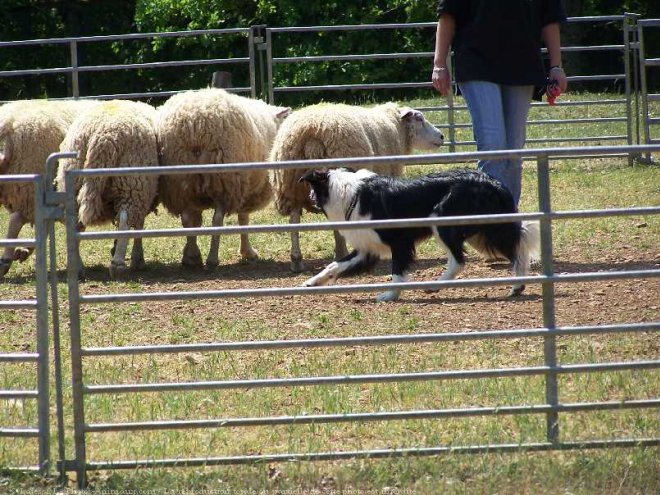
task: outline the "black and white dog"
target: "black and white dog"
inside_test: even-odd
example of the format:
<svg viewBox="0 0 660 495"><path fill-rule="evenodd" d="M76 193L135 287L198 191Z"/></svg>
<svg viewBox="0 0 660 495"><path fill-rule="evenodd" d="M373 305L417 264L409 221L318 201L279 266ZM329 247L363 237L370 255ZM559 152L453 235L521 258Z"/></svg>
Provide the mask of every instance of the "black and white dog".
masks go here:
<svg viewBox="0 0 660 495"><path fill-rule="evenodd" d="M477 170L457 170L435 173L414 179L406 179L381 176L365 169L357 171L341 168L329 170L313 170L303 175L300 180L309 182L315 203L330 221L354 221L516 213L516 207L508 190L497 181ZM464 243L467 242L480 252L490 257L495 256L503 257L512 262L515 276L526 276L532 258L536 258L539 251L539 233L538 222L511 222L493 224L385 229L365 229L340 231L355 250L341 260L331 263L317 275L304 282L303 286L315 286L332 284L341 276L360 272L372 267L380 258L392 258L392 282L404 282L408 280L408 270L414 259L416 243L433 235L447 252L448 260L447 268L438 280L453 280L461 271L465 264ZM401 290L392 290L379 294L377 301L397 301ZM518 284L511 290L511 295L520 295L525 285Z"/></svg>

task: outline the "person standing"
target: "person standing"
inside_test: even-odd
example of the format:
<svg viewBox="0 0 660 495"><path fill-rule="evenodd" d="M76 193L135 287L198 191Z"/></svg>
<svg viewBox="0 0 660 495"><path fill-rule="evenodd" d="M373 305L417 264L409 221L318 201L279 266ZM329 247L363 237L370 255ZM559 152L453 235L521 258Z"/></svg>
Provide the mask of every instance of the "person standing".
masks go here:
<svg viewBox="0 0 660 495"><path fill-rule="evenodd" d="M444 97L451 89L451 75L446 63L451 45L454 50L455 79L467 105L472 121L474 135L478 151L486 151L522 148L525 143L527 118L532 99L541 95L547 83L554 84L564 93L567 88L567 79L561 65L560 24L565 21L566 15L561 0L438 0L438 18L432 78L433 87ZM521 193L522 159L503 159L499 160L480 160L477 167L503 183L511 192L517 206ZM541 50L543 44L547 48L549 63L546 71Z"/></svg>

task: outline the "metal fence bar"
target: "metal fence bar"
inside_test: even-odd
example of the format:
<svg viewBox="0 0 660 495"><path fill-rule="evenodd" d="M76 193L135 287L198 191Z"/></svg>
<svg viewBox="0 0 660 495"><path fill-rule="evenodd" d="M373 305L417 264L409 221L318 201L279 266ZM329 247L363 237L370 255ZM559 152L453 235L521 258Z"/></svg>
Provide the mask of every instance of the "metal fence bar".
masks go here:
<svg viewBox="0 0 660 495"><path fill-rule="evenodd" d="M451 409L398 411L367 413L352 413L265 417L229 418L197 420L148 421L124 423L105 423L89 424L84 427L87 433L98 433L128 431L215 428L317 424L328 423L408 420L473 417L478 416L506 416L510 415L585 412L655 408L660 407L660 398L652 400L640 400L561 404L553 406L548 404L521 406L504 406Z"/></svg>
<svg viewBox="0 0 660 495"><path fill-rule="evenodd" d="M74 433L75 467L79 487L86 487L86 451L85 434L83 430L84 419L83 378L81 349L80 312L79 276L80 268L79 242L75 235L77 228L77 210L76 197L70 192L75 190L74 177L70 174L65 174L65 191L67 191L65 203L65 220L67 239L67 278L69 305L69 325L71 358L71 379L73 408Z"/></svg>
<svg viewBox="0 0 660 495"><path fill-rule="evenodd" d="M549 164L547 156L540 156L537 161L538 177L538 184L539 210L546 214L552 211L551 204L550 179L549 174ZM552 223L548 217L540 219L541 251L541 259L543 274L547 277L551 277L554 273L552 245ZM545 328L552 330L556 327L555 314L555 307L554 286L553 282L544 282L542 286L543 323ZM554 335L544 336L544 360L546 367L555 368L557 364L556 341ZM555 443L559 442L559 416L554 410L547 413L546 426L546 435L549 442ZM556 374L547 374L546 379L546 402L554 407L558 404L558 383Z"/></svg>
<svg viewBox="0 0 660 495"><path fill-rule="evenodd" d="M587 440L574 442L548 443L525 443L484 445L460 447L438 447L364 450L337 452L326 452L302 454L276 454L176 459L124 461L90 462L85 467L90 470L123 469L132 469L154 467L192 467L247 464L253 464L271 462L325 461L335 460L378 459L401 457L434 456L449 454L472 454L538 452L556 450L564 451L607 448L619 448L648 447L660 445L660 438L641 438L639 439L602 440Z"/></svg>
<svg viewBox="0 0 660 495"><path fill-rule="evenodd" d="M334 338L294 339L267 341L250 341L191 344L150 345L115 347L89 348L80 349L82 356L95 357L126 355L204 352L217 352L267 350L303 347L308 348L371 345L413 344L481 340L555 336L569 336L612 333L645 332L660 330L660 322L647 323L568 327L510 330L480 331L400 335L402 334L356 337Z"/></svg>
<svg viewBox="0 0 660 495"><path fill-rule="evenodd" d="M660 360L656 361L647 361L576 364L549 366L537 366L510 368L466 370L456 370L436 372L424 372L389 374L375 374L305 377L207 381L191 382L174 382L98 385L86 385L81 389L85 395L129 393L214 390L224 390L246 388L268 388L322 385L341 385L400 382L456 380L491 378L506 378L526 376L552 376L560 374L590 373L608 371L624 371L660 368ZM549 437L556 426L556 422L550 424ZM551 404L556 405L558 400Z"/></svg>
<svg viewBox="0 0 660 495"><path fill-rule="evenodd" d="M37 366L37 381L39 393L38 401L39 445L39 460L40 472L44 475L48 473L50 466L50 455L49 372L49 334L47 249L46 244L48 233L46 226L45 211L43 203L45 196L44 180L40 177L35 183L35 212L34 225L36 242L35 253L35 263L37 314L37 352L39 356Z"/></svg>

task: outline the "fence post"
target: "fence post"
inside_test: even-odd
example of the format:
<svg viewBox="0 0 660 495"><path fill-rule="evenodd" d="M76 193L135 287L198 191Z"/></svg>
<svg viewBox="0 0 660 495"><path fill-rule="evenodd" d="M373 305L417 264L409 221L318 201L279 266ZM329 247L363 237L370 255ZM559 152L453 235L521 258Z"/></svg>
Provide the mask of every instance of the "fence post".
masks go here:
<svg viewBox="0 0 660 495"><path fill-rule="evenodd" d="M53 346L53 359L55 383L58 453L58 460L57 464L60 481L64 481L66 476L66 470L63 464L66 458L62 374L61 348L59 318L59 305L57 289L58 280L57 267L57 256L55 234L55 221L64 219L61 201L65 193L53 191L53 184L59 159L77 155L73 153L53 153L48 158L46 163L45 186L45 204L49 212L47 219L47 235L49 239L50 273L50 285Z"/></svg>
<svg viewBox="0 0 660 495"><path fill-rule="evenodd" d="M266 77L266 64L267 64L265 51L267 51L266 44L266 32L267 30L265 25L256 25L250 27L250 53L251 65L253 60L254 62L253 97L268 101L268 97Z"/></svg>
<svg viewBox="0 0 660 495"><path fill-rule="evenodd" d="M633 145L633 122L632 97L633 92L637 93L636 88L631 87L632 74L630 61L631 57L631 47L630 40L631 32L634 32L634 28L635 18L633 14L625 13L623 21L624 55L625 87L626 105L627 145ZM633 153L628 153L628 165L632 166L635 157Z"/></svg>
<svg viewBox="0 0 660 495"><path fill-rule="evenodd" d="M71 73L71 90L73 98L77 98L80 96L79 87L79 71L77 47L77 42L73 39L70 43L70 55L72 72Z"/></svg>
<svg viewBox="0 0 660 495"><path fill-rule="evenodd" d="M554 274L552 244L552 226L550 217L551 209L550 181L549 172L549 159L547 154L537 156L538 170L538 185L539 211L546 215L540 220L541 256L543 275L549 277ZM544 336L544 365L551 369L546 375L546 403L554 408L558 405L558 391L557 374L553 370L557 367L556 344L556 339L554 335ZM543 321L545 330L552 331L556 328L554 282L542 282L542 289ZM555 409L547 413L547 440L555 445L559 440L559 431L558 414Z"/></svg>
<svg viewBox="0 0 660 495"><path fill-rule="evenodd" d="M266 53L267 75L267 88L268 104L275 105L274 91L273 74L273 62L272 39L272 32L270 28L266 28Z"/></svg>
<svg viewBox="0 0 660 495"><path fill-rule="evenodd" d="M49 400L49 359L48 350L49 346L48 335L49 331L48 324L48 285L46 245L45 210L43 203L45 197L44 192L44 182L43 177L39 177L34 181L35 191L35 216L34 220L35 242L35 268L37 312L36 316L37 328L37 352L38 356L37 371L38 404L39 470L41 475L48 474L50 467L50 441Z"/></svg>
<svg viewBox="0 0 660 495"><path fill-rule="evenodd" d="M67 271L69 306L70 332L71 364L73 407L75 458L75 466L77 474L77 481L79 488L86 488L86 456L83 381L81 345L79 276L80 270L79 240L77 236L77 209L74 178L70 173L65 173L65 189L66 193L65 208L67 247Z"/></svg>

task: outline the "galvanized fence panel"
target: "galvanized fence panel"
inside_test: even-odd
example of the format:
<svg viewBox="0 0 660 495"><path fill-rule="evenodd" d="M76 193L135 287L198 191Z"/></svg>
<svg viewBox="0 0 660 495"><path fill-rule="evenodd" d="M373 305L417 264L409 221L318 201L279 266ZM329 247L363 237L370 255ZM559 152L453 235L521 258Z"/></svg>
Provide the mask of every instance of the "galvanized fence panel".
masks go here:
<svg viewBox="0 0 660 495"><path fill-rule="evenodd" d="M433 32L438 24L434 22L421 23L377 24L268 28L266 37L268 60L268 88L269 102L276 103L285 94L312 92L319 94L352 91L374 91L406 88L413 89L429 88L429 97L435 96L430 81L430 69L432 64L433 52L366 53L360 54L328 54L311 56L290 54L290 47L286 47L287 56L275 56L274 53L283 53L284 49L277 42L284 34L299 33L309 34L310 46L315 38L329 32L336 33L362 32L366 34L377 30L398 30L406 32L424 31L429 40L433 40ZM569 25L589 24L599 26L615 23L621 26L622 42L590 46L562 46L562 53L571 55L597 52L608 53L621 57L620 73L569 75L569 84L593 81L615 82L623 80L624 86L623 98L587 100L572 96L570 101L557 101L558 106L607 106L622 110L624 116L616 117L529 120L528 125L557 126L569 126L581 129L598 123L611 122L625 123L625 133L607 136L599 135L579 135L573 138L556 137L551 134L542 138L527 139L529 144L550 146L562 143L636 144L634 133L638 117L633 107L638 89L631 64L636 43L635 14L611 16L572 17L567 20ZM357 74L354 83L327 85L284 85L279 82L277 67L289 64L345 63L372 60L381 61L415 59L428 59L428 70L414 75L414 80L407 82L393 82L365 83L360 81L364 71L357 66L345 72ZM456 123L457 112L467 112L467 105L457 105L451 92L445 105L422 107L422 111L439 111L446 114L446 122L435 123L438 128L446 129L447 138L446 143L450 151L455 151L457 147L472 147L477 144L473 139L457 140L456 130L471 128L471 123ZM546 105L546 103L534 102L533 107ZM448 66L452 67L453 53L448 61ZM375 72L370 79L378 79Z"/></svg>
<svg viewBox="0 0 660 495"><path fill-rule="evenodd" d="M254 32L253 28L229 28L153 33L138 33L114 35L57 38L15 41L0 41L0 50L24 47L42 47L52 45L61 46L63 50L69 50L69 65L64 67L42 68L30 68L0 71L0 79L6 77L39 77L63 74L70 78L70 98L116 99L165 98L182 91L199 88L181 88L162 91L147 91L107 94L102 95L96 94L85 95L80 93L79 75L86 73L101 73L120 70L135 71L147 69L162 69L176 67L210 66L214 69L241 66L249 71L249 86L228 88L231 92L248 93L251 97L255 97L255 66L256 62ZM246 39L245 57L235 56L227 58L216 58L185 60L168 60L144 63L127 63L92 65L79 65L79 48L81 44L95 44L115 42L129 42L139 40L159 40L171 38L199 38L208 36L240 36ZM209 83L211 78L209 73Z"/></svg>
<svg viewBox="0 0 660 495"><path fill-rule="evenodd" d="M637 23L639 46L639 59L641 82L641 91L642 105L641 116L643 124L643 129L644 143L651 144L655 144L660 143L660 137L655 137L654 130L660 123L660 117L654 117L649 104L655 102L660 102L660 93L649 93L648 86L648 72L660 69L660 53L656 47L647 46L644 41L644 31L660 28L660 19L641 19ZM646 158L650 160L650 153L647 153Z"/></svg>
<svg viewBox="0 0 660 495"><path fill-rule="evenodd" d="M36 378L36 388L29 390L10 389L0 391L0 402L15 401L37 401L37 425L0 425L0 438L30 438L36 440L38 446L35 453L35 463L27 466L7 466L7 468L25 471L36 471L44 475L48 472L50 464L49 364L48 287L46 211L43 205L45 194L44 181L41 175L0 175L0 188L12 184L33 184L35 200L34 239L4 239L0 241L0 248L25 248L34 249L35 259L35 294L33 298L20 300L12 299L0 301L0 310L13 312L24 310L33 311L35 315L34 334L35 352L10 352L0 351L0 362L8 375L12 377L12 372L9 368L17 364L34 363ZM3 332L12 333L12 327L4 327Z"/></svg>
<svg viewBox="0 0 660 495"><path fill-rule="evenodd" d="M557 274L554 269L552 255L552 223L563 219L660 214L660 206L597 210L555 211L551 207L548 156L613 156L646 152L660 152L660 146L612 146L607 147L554 148L505 151L261 163L107 169L68 171L65 178L68 275L71 345L75 458L62 462L65 470L76 470L78 483L84 487L88 470L240 464L276 461L328 460L465 453L564 450L660 445L660 437L578 440L561 437L559 415L588 411L615 411L660 408L660 398L632 398L621 401L560 403L558 376L630 370L655 370L660 368L660 360L639 360L593 363L562 364L558 362L555 339L560 336L620 333L658 332L660 322L635 322L558 328L555 319L555 285L577 282L660 277L659 269ZM502 158L507 157L537 159L539 207L538 212L501 215L371 221L126 231L77 232L76 203L73 184L76 178L122 175L208 173L262 169L307 168L311 166L351 166L355 168L383 163L405 165L456 163L482 158ZM81 242L100 239L304 231L488 223L500 223L513 220L538 220L541 224L542 269L540 275L424 282L358 284L318 287L275 287L252 289L82 294L78 277L78 253ZM364 337L218 342L200 344L87 347L82 344L81 309L88 305L108 305L121 302L172 301L296 296L378 291L396 288L414 290L505 285L514 282L542 285L542 328L448 333L410 334L389 334ZM408 373L302 376L286 378L250 378L235 380L88 384L84 381L83 364L86 359L102 356L162 355L189 352L228 352L244 350L370 346L427 342L454 342L476 340L495 340L534 337L543 339L544 361L542 365L504 368L462 369ZM472 406L463 408L329 414L309 414L273 416L121 422L90 422L86 420L85 398L101 394L132 394L174 391L182 393L204 390L229 390L399 382L466 380L539 375L545 379L545 403L499 407ZM280 425L482 417L543 414L546 418L546 441L340 451L234 455L230 456L125 460L91 460L87 454L87 435L103 433Z"/></svg>

